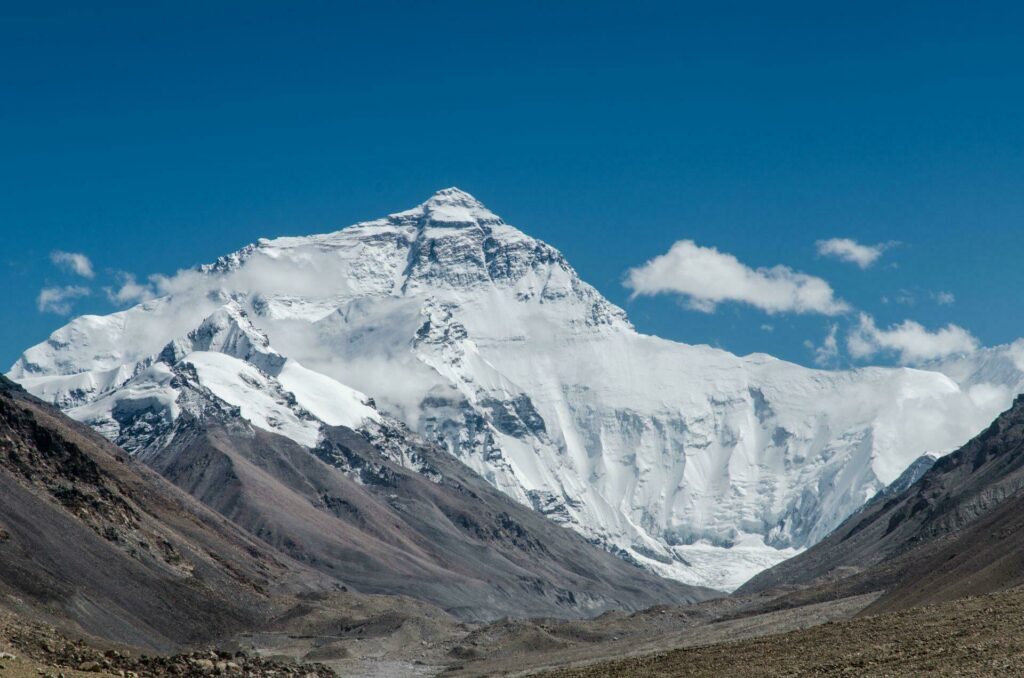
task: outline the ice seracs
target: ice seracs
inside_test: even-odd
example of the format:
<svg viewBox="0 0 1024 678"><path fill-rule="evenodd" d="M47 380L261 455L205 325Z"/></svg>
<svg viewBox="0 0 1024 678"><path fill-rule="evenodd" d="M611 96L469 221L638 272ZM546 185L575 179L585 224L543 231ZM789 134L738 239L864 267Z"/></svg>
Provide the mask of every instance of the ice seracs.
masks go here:
<svg viewBox="0 0 1024 678"><path fill-rule="evenodd" d="M21 357L9 376L109 435L126 429L138 445L159 434L159 420L118 415L144 401L170 415L189 402L167 390L194 381L258 426L274 428L307 445L315 444L315 427L333 422L364 429L374 416L394 416L456 456L506 493L631 560L679 580L726 589L820 539L925 452L943 453L968 440L1010 402L1009 386L987 391L956 370L868 369L832 372L808 369L763 355L741 357L709 347L682 344L637 333L623 312L583 281L557 249L510 226L470 195L450 187L412 209L322 235L262 240L198 269L178 273L162 297L110 316L77 318Z"/></svg>

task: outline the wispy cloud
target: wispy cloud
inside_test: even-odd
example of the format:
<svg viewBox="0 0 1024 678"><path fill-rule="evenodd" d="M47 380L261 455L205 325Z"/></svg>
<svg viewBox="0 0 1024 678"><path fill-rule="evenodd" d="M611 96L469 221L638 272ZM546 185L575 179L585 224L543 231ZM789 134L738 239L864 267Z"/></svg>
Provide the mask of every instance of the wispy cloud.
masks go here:
<svg viewBox="0 0 1024 678"><path fill-rule="evenodd" d="M111 303L125 305L148 300L157 296L151 284L139 283L133 274L127 273L119 273L120 284L117 288L107 287L103 289Z"/></svg>
<svg viewBox="0 0 1024 678"><path fill-rule="evenodd" d="M847 312L850 306L836 298L832 287L823 279L794 271L788 267L752 268L742 263L734 256L716 249L699 246L689 239L675 243L667 253L654 258L642 266L629 270L624 285L633 291L633 297L663 294L680 294L692 309L712 313L718 304L728 302L749 304L771 314L788 312L836 315Z"/></svg>
<svg viewBox="0 0 1024 678"><path fill-rule="evenodd" d="M854 264L862 269L866 269L873 265L893 243L881 243L873 245L866 245L849 238L833 238L816 241L818 255L832 257Z"/></svg>
<svg viewBox="0 0 1024 678"><path fill-rule="evenodd" d="M60 315L68 315L71 311L74 300L91 294L91 289L80 286L66 286L62 287L47 287L42 289L37 298L37 306L39 311L53 313Z"/></svg>
<svg viewBox="0 0 1024 678"><path fill-rule="evenodd" d="M58 266L85 278L92 279L95 275L92 263L88 256L82 253L70 252L56 250L50 253L50 258L53 263Z"/></svg>
<svg viewBox="0 0 1024 678"><path fill-rule="evenodd" d="M930 300L939 305L950 305L956 302L956 297L952 292L946 291L929 291L916 288L915 290L901 289L897 291L894 295L885 295L881 297L882 303L887 304L893 303L911 306L917 304L919 300L925 301Z"/></svg>
<svg viewBox="0 0 1024 678"><path fill-rule="evenodd" d="M816 345L810 340L804 342L805 346L813 352L815 364L822 367L832 366L838 361L839 355L839 349L838 334L839 328L837 323L833 323L829 325L829 330L821 345Z"/></svg>
<svg viewBox="0 0 1024 678"><path fill-rule="evenodd" d="M854 358L868 358L883 353L895 353L900 364L917 364L930 360L958 354L972 353L979 348L979 341L967 330L952 323L935 331L930 331L916 321L908 320L881 330L870 315L862 313L859 317L859 322L847 338L847 348Z"/></svg>

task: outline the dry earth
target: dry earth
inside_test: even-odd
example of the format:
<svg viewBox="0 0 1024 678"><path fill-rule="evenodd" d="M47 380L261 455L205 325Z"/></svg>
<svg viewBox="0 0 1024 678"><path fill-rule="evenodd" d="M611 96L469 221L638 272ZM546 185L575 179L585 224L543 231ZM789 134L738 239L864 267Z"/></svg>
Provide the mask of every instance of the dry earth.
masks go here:
<svg viewBox="0 0 1024 678"><path fill-rule="evenodd" d="M521 676L552 668L661 652L667 649L715 643L780 633L850 618L874 601L876 593L832 602L759 614L755 610L763 601L759 599L726 599L685 607L657 607L633 614L609 613L595 619L574 621L538 620L510 621L485 626L473 631L451 649L446 676Z"/></svg>
<svg viewBox="0 0 1024 678"><path fill-rule="evenodd" d="M887 614L825 624L807 629L751 639L680 649L539 674L549 678L619 678L665 676L820 676L831 675L858 676L1024 676L1024 592L1019 590L981 596Z"/></svg>
<svg viewBox="0 0 1024 678"><path fill-rule="evenodd" d="M172 657L148 657L111 653L112 648L70 641L46 625L0 618L0 650L18 655L18 660L0 659L0 676L97 675L76 670L84 661L100 662L100 674L113 675L133 670L141 676L202 675L218 663L235 662L246 669L237 675L329 675L328 667L345 676L540 676L547 678L634 678L654 676L1005 676L1024 675L1024 589L1013 590L880 615L855 617L877 597L873 595L744 617L746 602L724 601L682 608L656 608L637 614L611 613L590 621L509 621L469 628L423 625L423 619L371 616L330 633L314 615L306 616L309 635L288 633L239 637L236 650L215 656L206 651ZM303 665L277 652L324 663Z"/></svg>

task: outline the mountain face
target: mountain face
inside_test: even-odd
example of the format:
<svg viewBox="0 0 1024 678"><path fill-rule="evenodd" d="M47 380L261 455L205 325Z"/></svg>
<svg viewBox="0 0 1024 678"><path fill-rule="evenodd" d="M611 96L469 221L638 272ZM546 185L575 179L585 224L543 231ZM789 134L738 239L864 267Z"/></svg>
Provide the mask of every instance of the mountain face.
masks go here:
<svg viewBox="0 0 1024 678"><path fill-rule="evenodd" d="M145 648L167 651L188 643L208 642L258 625L275 611L273 590L318 585L321 577L269 549L164 480L101 437L30 396L0 376L0 609L67 625L78 631Z"/></svg>
<svg viewBox="0 0 1024 678"><path fill-rule="evenodd" d="M692 602L708 598L712 592L661 579L603 551L507 497L447 453L413 436L405 426L378 413L366 397L280 356L235 302L227 303L184 339L172 342L145 368L108 398L100 398L75 413L102 430L115 420L136 456L189 493L279 551L363 593L402 594L437 605L462 619L484 620L502 616L589 616L610 609L638 609L660 601ZM128 395L150 383L154 365L175 375L165 382L178 413L163 411L164 430L149 427L153 411L138 408L149 400ZM127 400L130 416L111 414Z"/></svg>
<svg viewBox="0 0 1024 678"><path fill-rule="evenodd" d="M416 470L400 465L362 434L343 427L325 428L323 440L313 453L290 439L230 418L195 421L186 415L177 421L170 445L146 453L145 461L171 481L278 551L355 591L372 594L401 595L435 604L460 620L486 621L502 616L587 617L612 609L633 610L668 601L683 604L708 599L714 592L663 579L594 547L573 531L560 527L507 497L449 455L428 445L404 448L419 460Z"/></svg>
<svg viewBox="0 0 1024 678"><path fill-rule="evenodd" d="M1024 584L1024 395L979 435L954 453L937 460L918 480L901 491L879 495L813 548L755 577L741 588L742 593L755 593L775 588L797 589L793 595L803 602L841 597L874 591L885 592L868 610L878 612L992 592Z"/></svg>
<svg viewBox="0 0 1024 678"><path fill-rule="evenodd" d="M201 321L196 328L124 371L133 375L116 388L68 412L98 430L185 491L288 558L361 593L405 595L437 605L462 619L485 620L500 616L589 616L612 608L634 609L665 601L683 603L706 599L711 592L663 579L607 553L507 497L449 455L414 437L404 425L380 415L367 397L278 353L236 302L230 301Z"/></svg>
<svg viewBox="0 0 1024 678"><path fill-rule="evenodd" d="M403 456L404 436L415 435L446 450L504 493L629 560L677 580L731 590L757 572L817 542L925 452L944 453L963 443L1008 403L1009 387L975 383L979 366L949 363L934 371L872 368L839 372L811 370L763 355L740 357L708 347L681 344L637 333L623 312L584 282L556 249L517 230L463 191L447 188L416 208L324 235L261 240L215 262L161 281L158 297L116 314L79 317L21 356L8 374L28 389L144 458L169 444L166 435L182 416L199 417L211 400L260 429L278 433L311 450L322 446L333 426L348 427L390 449L391 462L413 468L421 462Z"/></svg>

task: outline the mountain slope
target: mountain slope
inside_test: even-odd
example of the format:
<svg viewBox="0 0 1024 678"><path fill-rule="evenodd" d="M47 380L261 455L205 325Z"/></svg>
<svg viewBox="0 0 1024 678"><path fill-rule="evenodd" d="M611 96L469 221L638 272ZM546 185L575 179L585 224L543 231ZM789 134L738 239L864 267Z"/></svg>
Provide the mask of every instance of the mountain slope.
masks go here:
<svg viewBox="0 0 1024 678"><path fill-rule="evenodd" d="M590 616L611 609L637 609L661 602L684 603L708 598L711 593L659 578L589 544L578 535L513 502L456 461L426 446L416 451L430 477L389 460L363 436L344 427L331 428L315 454L286 438L232 421L181 422L171 444L145 456L146 461L173 482L271 546L361 593L402 594L438 605L461 619L484 620L504 616Z"/></svg>
<svg viewBox="0 0 1024 678"><path fill-rule="evenodd" d="M173 418L175 405L166 399L174 376L147 362L229 302L237 304L287 361L347 389L350 404L365 406L406 423L412 431L448 451L509 496L616 552L670 578L727 589L819 540L925 452L945 453L966 441L1008 402L1006 389L969 388L938 372L876 368L844 372L812 371L762 355L740 357L708 347L684 345L636 333L623 312L583 281L556 249L515 229L462 190L447 188L413 209L323 235L259 241L211 264L165 280L157 298L113 315L80 317L22 355L9 374L26 388L137 450L120 418L136 421L142 439ZM303 414L315 410L270 367L259 409L234 396L262 376L223 369L222 351L200 351L201 342L188 344L194 372L257 426L282 433L308 447L316 447L323 430ZM147 402L153 421L142 421L117 402ZM228 342L227 353L244 362L247 348ZM314 417L331 424L327 398ZM372 432L378 424L349 421L347 426Z"/></svg>
<svg viewBox="0 0 1024 678"><path fill-rule="evenodd" d="M995 591L1024 584L1024 395L982 433L956 452L938 460L917 482L896 495L881 496L864 507L819 544L795 558L755 577L740 593L753 593L774 588L798 587L795 597L835 597L859 592L885 590L868 611L883 611Z"/></svg>
<svg viewBox="0 0 1024 678"><path fill-rule="evenodd" d="M507 498L453 458L412 436L402 425L379 414L366 397L279 354L236 302L227 302L187 333L127 370L132 376L117 389L68 412L104 433L168 479L291 560L301 562L342 586L365 593L402 594L438 605L464 619L490 619L500 615L588 616L613 608L634 609L661 602L687 602L708 598L711 592L664 580L588 544L583 538Z"/></svg>
<svg viewBox="0 0 1024 678"><path fill-rule="evenodd" d="M168 650L185 643L209 641L252 626L273 610L270 590L314 584L320 579L273 553L92 432L49 408L0 376L0 589L3 605L23 614L75 625L81 630L137 646Z"/></svg>

